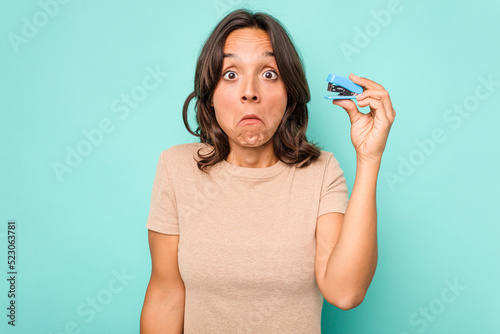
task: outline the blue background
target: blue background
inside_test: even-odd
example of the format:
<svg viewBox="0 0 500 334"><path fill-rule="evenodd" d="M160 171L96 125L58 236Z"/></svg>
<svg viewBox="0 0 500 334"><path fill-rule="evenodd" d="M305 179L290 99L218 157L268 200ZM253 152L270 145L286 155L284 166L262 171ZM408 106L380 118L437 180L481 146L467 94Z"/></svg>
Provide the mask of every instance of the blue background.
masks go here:
<svg viewBox="0 0 500 334"><path fill-rule="evenodd" d="M500 67L498 2L416 1L278 1L268 2L230 0L210 1L70 1L64 4L52 0L0 2L0 141L1 166L0 239L2 277L7 277L7 221L17 220L17 316L15 329L7 325L7 279L0 279L1 333L138 333L140 314L151 267L145 226L156 165L160 152L172 145L196 141L184 128L181 115L183 101L192 90L196 58L205 39L226 12L242 7L267 12L280 20L290 33L303 59L311 92L309 138L335 154L344 172L351 192L355 174L355 152L350 141L350 125L346 112L325 99L327 74L357 74L381 83L390 93L397 116L390 133L379 176L377 199L378 210L379 258L377 271L363 304L353 310L342 311L325 302L322 325L324 333L500 333L498 242L500 236L498 202ZM53 165L66 165L67 151L79 148L88 154L59 176ZM108 122L103 138L94 137L95 145L86 146L84 132L98 128L102 122ZM153 89L140 88L148 71L160 71ZM121 101L123 94L137 96L133 109Z"/></svg>

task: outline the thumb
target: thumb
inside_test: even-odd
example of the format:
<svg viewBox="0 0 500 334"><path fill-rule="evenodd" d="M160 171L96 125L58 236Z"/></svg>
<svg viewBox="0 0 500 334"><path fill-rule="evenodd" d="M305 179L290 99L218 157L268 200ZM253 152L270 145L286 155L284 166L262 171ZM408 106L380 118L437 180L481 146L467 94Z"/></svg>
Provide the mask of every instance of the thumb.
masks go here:
<svg viewBox="0 0 500 334"><path fill-rule="evenodd" d="M333 100L332 103L341 107L345 109L349 117L351 124L353 124L359 116L358 116L360 112L357 108L355 103L351 100Z"/></svg>

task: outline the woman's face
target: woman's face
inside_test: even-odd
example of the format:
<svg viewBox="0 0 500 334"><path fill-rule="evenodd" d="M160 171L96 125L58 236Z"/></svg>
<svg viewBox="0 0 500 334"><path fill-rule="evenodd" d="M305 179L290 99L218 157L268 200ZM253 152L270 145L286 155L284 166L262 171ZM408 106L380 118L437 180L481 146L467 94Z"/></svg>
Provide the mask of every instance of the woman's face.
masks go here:
<svg viewBox="0 0 500 334"><path fill-rule="evenodd" d="M230 33L225 41L222 74L214 92L213 101L217 122L228 137L231 150L238 146L249 147L258 147L268 143L272 145L271 139L276 131L283 117L287 104L287 94L277 66L269 36L266 31L249 28L235 30Z"/></svg>

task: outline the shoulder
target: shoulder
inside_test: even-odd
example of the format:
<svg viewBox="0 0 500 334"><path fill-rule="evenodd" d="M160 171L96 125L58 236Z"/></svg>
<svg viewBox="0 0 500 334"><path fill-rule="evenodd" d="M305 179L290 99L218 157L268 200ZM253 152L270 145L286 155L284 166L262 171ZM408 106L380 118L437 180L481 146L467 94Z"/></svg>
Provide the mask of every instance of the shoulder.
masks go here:
<svg viewBox="0 0 500 334"><path fill-rule="evenodd" d="M198 150L202 149L202 153L206 150L210 150L210 146L204 143L195 142L193 143L189 143L174 145L168 148L161 152L161 155L164 160L173 162L178 161L185 161L186 159L190 159L197 156Z"/></svg>
<svg viewBox="0 0 500 334"><path fill-rule="evenodd" d="M303 177L307 179L318 179L322 180L329 175L336 175L344 173L340 167L339 163L332 152L321 150L320 156L316 159L309 165L301 168L295 167L295 172L297 176Z"/></svg>
<svg viewBox="0 0 500 334"><path fill-rule="evenodd" d="M197 153L199 149L208 148L206 147L210 146L204 143L187 143L185 144L180 144L171 146L162 152L161 153L164 158L172 158L170 159L181 158L187 156L191 156L194 154L192 153Z"/></svg>
<svg viewBox="0 0 500 334"><path fill-rule="evenodd" d="M332 152L321 150L321 154L315 162L316 166L314 172L318 175L322 175L324 179L328 179L333 178L335 179L340 176L343 176L343 170L335 156Z"/></svg>
<svg viewBox="0 0 500 334"><path fill-rule="evenodd" d="M329 151L321 150L321 153L319 158L317 159L321 159L323 161L327 161L331 159L332 158L334 158L334 154L333 153Z"/></svg>
<svg viewBox="0 0 500 334"><path fill-rule="evenodd" d="M321 154L320 155L311 165L315 165L315 168L324 169L328 167L326 166L339 166L339 163L332 152L321 150Z"/></svg>

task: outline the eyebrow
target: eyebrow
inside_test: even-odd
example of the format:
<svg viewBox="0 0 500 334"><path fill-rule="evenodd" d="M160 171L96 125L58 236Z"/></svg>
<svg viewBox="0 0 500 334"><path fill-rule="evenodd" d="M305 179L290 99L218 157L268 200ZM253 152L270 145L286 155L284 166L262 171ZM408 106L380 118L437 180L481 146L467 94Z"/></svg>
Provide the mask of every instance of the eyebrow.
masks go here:
<svg viewBox="0 0 500 334"><path fill-rule="evenodd" d="M262 53L261 58L270 57L275 57L274 53L269 51L266 51ZM223 58L232 58L239 59L239 58L236 54L232 53L224 53L223 56Z"/></svg>

